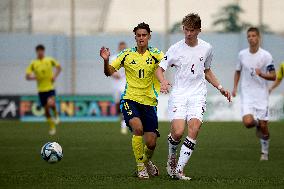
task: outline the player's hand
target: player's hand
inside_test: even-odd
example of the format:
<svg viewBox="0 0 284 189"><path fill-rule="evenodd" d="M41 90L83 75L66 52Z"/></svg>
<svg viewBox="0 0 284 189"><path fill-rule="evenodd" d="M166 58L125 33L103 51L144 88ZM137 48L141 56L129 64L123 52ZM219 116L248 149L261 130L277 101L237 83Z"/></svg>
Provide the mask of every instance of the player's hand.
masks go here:
<svg viewBox="0 0 284 189"><path fill-rule="evenodd" d="M100 56L106 61L107 59L108 61L110 56L110 52L109 48L103 47L100 49Z"/></svg>
<svg viewBox="0 0 284 189"><path fill-rule="evenodd" d="M221 87L220 91L222 95L226 97L229 102L231 102L231 95L229 91L222 88Z"/></svg>
<svg viewBox="0 0 284 189"><path fill-rule="evenodd" d="M270 95L273 89L271 88L269 88L269 93Z"/></svg>
<svg viewBox="0 0 284 189"><path fill-rule="evenodd" d="M232 92L232 97L236 97L237 93L237 89L234 88Z"/></svg>
<svg viewBox="0 0 284 189"><path fill-rule="evenodd" d="M122 78L121 77L119 73L117 72L113 73L112 76L113 78L118 80Z"/></svg>
<svg viewBox="0 0 284 189"><path fill-rule="evenodd" d="M36 80L37 79L35 75L31 74L27 74L29 75L26 75L26 79L29 80Z"/></svg>
<svg viewBox="0 0 284 189"><path fill-rule="evenodd" d="M171 84L168 82L170 81L164 80L161 82L161 89L160 89L162 93L166 93L165 94L169 93L169 88L170 90Z"/></svg>
<svg viewBox="0 0 284 189"><path fill-rule="evenodd" d="M261 72L262 71L258 68L255 69L255 74L259 76L260 76Z"/></svg>
<svg viewBox="0 0 284 189"><path fill-rule="evenodd" d="M53 81L51 82L55 82L56 78L54 75L51 80Z"/></svg>

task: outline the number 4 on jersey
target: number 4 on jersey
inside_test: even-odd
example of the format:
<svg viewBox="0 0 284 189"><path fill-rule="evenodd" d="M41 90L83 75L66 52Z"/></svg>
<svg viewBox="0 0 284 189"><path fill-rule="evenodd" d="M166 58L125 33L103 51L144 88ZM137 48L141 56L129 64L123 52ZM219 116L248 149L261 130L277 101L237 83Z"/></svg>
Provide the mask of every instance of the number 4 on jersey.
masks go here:
<svg viewBox="0 0 284 189"><path fill-rule="evenodd" d="M191 71L194 75L194 64L193 63L191 67Z"/></svg>

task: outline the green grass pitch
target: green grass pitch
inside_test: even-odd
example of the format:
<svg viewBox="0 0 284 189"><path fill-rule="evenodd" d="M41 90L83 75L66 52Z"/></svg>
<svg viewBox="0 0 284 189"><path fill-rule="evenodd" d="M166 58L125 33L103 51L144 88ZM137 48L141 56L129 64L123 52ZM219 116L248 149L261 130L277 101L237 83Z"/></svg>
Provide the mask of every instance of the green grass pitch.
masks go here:
<svg viewBox="0 0 284 189"><path fill-rule="evenodd" d="M245 129L239 122L216 122L204 123L201 130L196 148L184 172L194 180L189 181L170 180L166 174L165 166L167 158L167 136L169 128L169 123L159 123L161 134L153 160L160 169L160 176L146 180L140 180L133 176L135 168L135 163L131 147L131 135L124 136L120 134L120 128L118 123L63 123L59 126L57 135L53 137L48 136L48 129L45 123L27 123L7 121L1 121L0 126L0 188L84 188L137 189L144 188L149 189L208 188L274 188L284 188L284 123L278 122L270 123L271 141L269 162L259 162L260 148L259 142L256 138L254 129ZM61 162L51 165L42 160L40 154L41 146L49 141L57 141L63 148L64 156Z"/></svg>

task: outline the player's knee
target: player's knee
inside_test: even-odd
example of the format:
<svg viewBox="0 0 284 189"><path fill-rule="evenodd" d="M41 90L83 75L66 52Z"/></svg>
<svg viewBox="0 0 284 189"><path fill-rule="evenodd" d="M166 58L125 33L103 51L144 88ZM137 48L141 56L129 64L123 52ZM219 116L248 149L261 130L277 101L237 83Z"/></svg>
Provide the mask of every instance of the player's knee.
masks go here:
<svg viewBox="0 0 284 189"><path fill-rule="evenodd" d="M255 126L255 124L254 120L244 120L243 122L245 127L247 128L251 128Z"/></svg>
<svg viewBox="0 0 284 189"><path fill-rule="evenodd" d="M193 127L189 127L189 133L194 134L192 135L197 135L200 129L200 127L196 126L191 126Z"/></svg>
<svg viewBox="0 0 284 189"><path fill-rule="evenodd" d="M50 107L54 107L55 105L55 100L53 98L49 98L47 102L48 106Z"/></svg>
<svg viewBox="0 0 284 189"><path fill-rule="evenodd" d="M132 118L129 122L130 125L133 131L134 136L135 135L142 136L143 134L143 127L140 119L135 117L136 118Z"/></svg>
<svg viewBox="0 0 284 189"><path fill-rule="evenodd" d="M172 138L176 141L178 141L182 138L183 134L183 130L173 130L171 133Z"/></svg>
<svg viewBox="0 0 284 189"><path fill-rule="evenodd" d="M48 119L49 118L51 117L48 106L46 105L44 109L45 109L45 115Z"/></svg>

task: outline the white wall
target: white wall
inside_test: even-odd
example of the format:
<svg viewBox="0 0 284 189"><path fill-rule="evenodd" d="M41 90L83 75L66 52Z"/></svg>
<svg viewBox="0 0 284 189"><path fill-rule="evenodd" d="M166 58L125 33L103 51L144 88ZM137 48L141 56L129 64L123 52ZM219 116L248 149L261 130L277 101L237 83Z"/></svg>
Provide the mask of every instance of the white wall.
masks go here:
<svg viewBox="0 0 284 189"><path fill-rule="evenodd" d="M162 32L165 30L164 17L165 0L147 0L143 1L139 0L111 0L110 6L105 17L105 23L104 32L131 32L134 26L143 21L149 23L153 31L158 32ZM219 12L220 8L234 2L239 2L244 11L241 15L241 19L247 22L257 25L258 23L258 4L259 0L175 0L170 0L170 25L182 20L185 15L192 12L199 13L202 19L202 25L203 31L213 31L218 28L211 27L217 13ZM70 30L70 0L33 0L33 31L36 33L64 33L68 34ZM76 29L78 34L92 34L97 32L98 23L100 22L102 8L104 5L105 0L77 0L76 3ZM284 16L284 0L263 0L263 21L275 32L284 32L284 26L282 23L282 19Z"/></svg>

